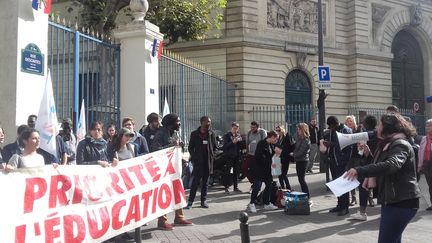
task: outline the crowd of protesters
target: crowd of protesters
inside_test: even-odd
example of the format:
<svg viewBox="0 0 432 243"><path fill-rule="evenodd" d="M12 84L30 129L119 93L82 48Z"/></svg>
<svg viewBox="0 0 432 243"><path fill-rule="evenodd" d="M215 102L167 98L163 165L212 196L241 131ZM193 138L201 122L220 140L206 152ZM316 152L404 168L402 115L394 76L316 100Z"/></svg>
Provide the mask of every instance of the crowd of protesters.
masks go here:
<svg viewBox="0 0 432 243"><path fill-rule="evenodd" d="M347 116L344 123L340 123L336 116L329 116L326 121L328 128L324 131L318 130L316 119L312 118L309 122L296 124L296 133L292 134L281 125L276 125L273 131L265 131L256 121L250 122L250 129L244 136L240 131L240 124L232 121L230 130L223 134L220 147L215 134L211 127L211 118L207 116L201 117L199 127L190 134L190 139L187 147L193 167L193 177L186 208L191 210L200 186L200 206L205 209L210 207L207 201L208 181L213 172L216 150L222 150L225 162L232 174L233 193L243 193L238 187L239 180L247 177L251 185L249 193L251 194L247 210L252 213L257 213L257 198L263 183L265 186L262 194L263 210L273 210L279 208L270 201L271 189L275 175L271 174L275 156L280 158L281 173L277 176L280 188L294 191L287 176L290 164L295 164L296 171L301 191L307 195L311 207L312 201L306 178L306 173L313 173L314 164L322 159L328 167L333 179L344 176L349 179L359 178L360 184L358 188L360 209L356 214L352 214L350 219L367 221L367 206L374 206L373 193L377 199L377 203L382 204L379 242L397 242L408 223L415 215L419 207L420 194L417 182L420 173L424 174L429 186L429 192L432 197L432 119L426 122L427 135L421 138L417 157L414 147L416 132L409 120L399 114L396 106L390 106L386 114L379 119L373 116L368 116L358 125L355 116ZM112 124L105 130L102 122L95 121L90 124L87 136L79 142L73 132L73 125L71 119L64 119L61 124L61 131L56 138L57 152L56 157L39 148L40 139L38 131L34 128L37 118L33 115L29 116L27 125L18 126L16 141L4 146L5 132L0 125L0 161L6 171L22 168L36 167L48 164L97 165L104 167L115 166L122 161L172 146L185 147L179 135L180 117L173 113L169 114L162 118L156 113L152 113L147 116L147 124L137 133L133 118L127 117L123 119L120 128ZM357 204L356 190L349 192L338 197L336 206L328 211L339 216L348 215L350 206ZM375 135L375 139L343 147L339 143L337 133L349 134L369 131ZM159 217L158 227L165 230L172 230L175 225L193 225L192 221L186 220L183 209L175 210L174 224L168 223L166 215ZM229 184L224 187L226 193L230 193ZM131 238L126 233L120 237Z"/></svg>

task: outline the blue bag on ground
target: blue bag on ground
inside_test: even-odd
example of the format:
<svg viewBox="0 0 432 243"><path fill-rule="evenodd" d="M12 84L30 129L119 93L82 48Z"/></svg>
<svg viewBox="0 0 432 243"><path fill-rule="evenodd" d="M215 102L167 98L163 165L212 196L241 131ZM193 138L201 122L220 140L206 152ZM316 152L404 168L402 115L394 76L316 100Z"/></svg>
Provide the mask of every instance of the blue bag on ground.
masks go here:
<svg viewBox="0 0 432 243"><path fill-rule="evenodd" d="M285 213L289 215L310 215L310 209L309 200L307 194L302 192L293 191L291 192L286 192L285 195Z"/></svg>

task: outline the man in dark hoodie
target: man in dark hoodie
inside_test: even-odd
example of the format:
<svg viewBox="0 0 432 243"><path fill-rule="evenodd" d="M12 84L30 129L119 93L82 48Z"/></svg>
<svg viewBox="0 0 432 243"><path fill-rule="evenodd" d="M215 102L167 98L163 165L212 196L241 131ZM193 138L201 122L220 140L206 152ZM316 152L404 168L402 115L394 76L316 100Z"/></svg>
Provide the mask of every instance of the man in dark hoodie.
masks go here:
<svg viewBox="0 0 432 243"><path fill-rule="evenodd" d="M341 176L345 173L348 161L350 161L352 152L352 146L348 146L341 150L338 140L336 132L347 134L352 134L352 130L343 124L339 123L338 119L334 116L329 116L327 119L327 124L330 130L329 138L324 141L324 145L328 147L328 151L330 170L333 180ZM348 192L338 197L338 202L336 207L330 210L330 212L337 212L339 216L343 216L349 213L348 209L349 205L349 192Z"/></svg>
<svg viewBox="0 0 432 243"><path fill-rule="evenodd" d="M179 116L175 113L171 113L162 118L162 126L157 132L154 137L154 141L151 143L150 150L152 152L174 146L178 146L182 147L184 145L179 135L180 124L181 125ZM192 222L185 219L182 209L176 209L175 214L174 225L180 226L186 226L193 225ZM158 228L165 230L173 230L173 225L171 224L167 223L167 219L166 215L165 215L158 218Z"/></svg>

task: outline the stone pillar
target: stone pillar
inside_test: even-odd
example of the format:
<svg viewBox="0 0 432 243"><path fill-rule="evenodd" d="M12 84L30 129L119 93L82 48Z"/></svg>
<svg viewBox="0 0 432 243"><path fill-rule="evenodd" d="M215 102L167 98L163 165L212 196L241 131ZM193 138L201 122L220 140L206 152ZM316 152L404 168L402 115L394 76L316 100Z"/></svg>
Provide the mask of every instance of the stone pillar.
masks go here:
<svg viewBox="0 0 432 243"><path fill-rule="evenodd" d="M47 73L47 48L48 26L48 14L44 14L44 6L37 10L32 9L32 1L26 0L1 0L0 5L0 37L0 95L1 99L0 106L0 121L7 134L6 139L7 143L15 140L16 126L26 123L27 117L31 114L38 114L39 108Z"/></svg>
<svg viewBox="0 0 432 243"><path fill-rule="evenodd" d="M134 118L136 130L140 129L142 125L146 124L146 116L153 112L159 113L159 60L151 55L154 38L161 42L163 36L159 31L158 27L143 19L142 13L133 13L135 20L131 23L120 27L114 31L115 38L119 40L121 44L121 57L120 78L121 82L120 87L120 110L122 118L128 116ZM143 5L141 12L146 12L145 5ZM138 1L131 1L131 8L133 12L132 3Z"/></svg>

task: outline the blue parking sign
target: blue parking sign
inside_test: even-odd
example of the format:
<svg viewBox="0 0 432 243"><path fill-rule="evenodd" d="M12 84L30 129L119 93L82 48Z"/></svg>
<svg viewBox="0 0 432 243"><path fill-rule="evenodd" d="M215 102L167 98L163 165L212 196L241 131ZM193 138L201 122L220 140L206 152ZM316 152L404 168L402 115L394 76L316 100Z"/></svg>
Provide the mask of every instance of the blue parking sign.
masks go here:
<svg viewBox="0 0 432 243"><path fill-rule="evenodd" d="M330 67L328 66L318 66L318 73L319 81L330 81Z"/></svg>

